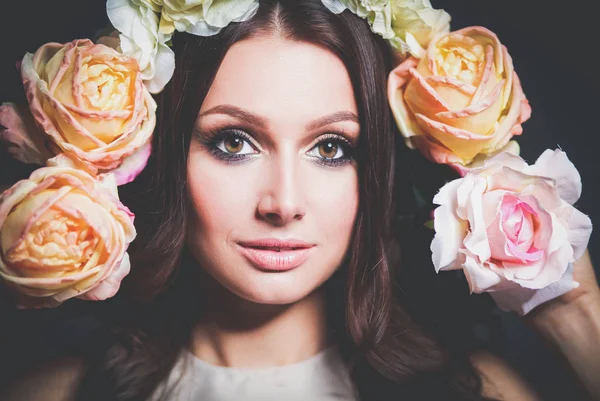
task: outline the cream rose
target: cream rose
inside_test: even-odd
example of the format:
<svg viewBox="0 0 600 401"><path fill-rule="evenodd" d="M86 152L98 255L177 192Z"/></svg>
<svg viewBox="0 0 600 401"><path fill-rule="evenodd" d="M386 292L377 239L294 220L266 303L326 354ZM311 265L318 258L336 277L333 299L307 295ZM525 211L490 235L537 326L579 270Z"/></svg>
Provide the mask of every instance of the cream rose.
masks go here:
<svg viewBox="0 0 600 401"><path fill-rule="evenodd" d="M362 18L367 19L373 32L378 34L389 41L403 55L409 53L420 58L424 52L424 48L436 34L448 32L449 28L450 16L443 10L433 9L429 0L400 0L396 1L384 0L322 0L323 4L332 12L338 14L347 9Z"/></svg>
<svg viewBox="0 0 600 401"><path fill-rule="evenodd" d="M0 195L0 276L8 286L15 289L21 296L21 306L54 306L70 298L87 294L87 299L104 299L115 294L121 279L129 272L129 260L125 250L136 234L133 222L133 214L118 200L117 187L112 174L102 175L98 179L77 168L62 155L49 161L49 166L34 171L28 179L22 180Z"/></svg>
<svg viewBox="0 0 600 401"><path fill-rule="evenodd" d="M164 34L172 34L175 30L202 36L210 36L216 34L230 23L244 21L255 15L259 4L258 0L138 0L149 8L160 13L159 31Z"/></svg>
<svg viewBox="0 0 600 401"><path fill-rule="evenodd" d="M150 139L155 126L156 103L144 86L137 61L133 58L121 54L109 47L86 40L76 40L67 44L49 43L38 49L34 55L26 54L22 62L21 69L30 111L37 125L46 135L46 146L55 154L64 153L70 158L79 160L92 174L113 171L119 185L129 182L144 168L150 153ZM11 104L4 104L0 113L0 124L11 133L2 135L15 146L28 141L18 141L19 137L38 137L43 134L35 130L22 130L36 125L30 124L14 124L32 117L20 114ZM40 143L31 139L27 144Z"/></svg>
<svg viewBox="0 0 600 401"><path fill-rule="evenodd" d="M166 43L171 39L172 34L165 34L159 31L159 18L156 13L161 8L142 0L107 0L106 8L109 19L114 28L118 30L117 37L102 37L99 42L114 48L126 55L135 57L140 65L141 75L147 88L150 93L159 93L169 81L174 73L175 65L175 57L173 51Z"/></svg>
<svg viewBox="0 0 600 401"><path fill-rule="evenodd" d="M476 293L489 292L501 308L524 314L539 304L577 287L577 283L573 282L570 264L582 256L588 243L592 228L590 219L572 206L581 194L581 183L579 174L564 152L546 150L533 165L529 166L520 157L507 153L502 153L486 161L481 167L470 170L464 177L447 183L432 200L440 206L434 212L435 236L431 245L432 257L436 271L458 269L463 269L471 290Z"/></svg>
<svg viewBox="0 0 600 401"><path fill-rule="evenodd" d="M529 118L531 111L516 74L509 54L493 32L481 27L469 27L447 34L439 35L430 42L425 56L420 61L410 57L390 73L388 84L388 96L392 110L399 128L409 147L417 147L427 157L437 163L449 164L464 173L474 158L497 153L506 146L511 138L522 133L521 124Z"/></svg>
<svg viewBox="0 0 600 401"><path fill-rule="evenodd" d="M382 36L383 38L390 39L394 37L394 32L392 29L392 3L388 0L322 0L322 3L333 13L338 14L348 9L353 13L362 18L367 19L372 31Z"/></svg>
<svg viewBox="0 0 600 401"><path fill-rule="evenodd" d="M420 58L424 56L425 50L432 39L437 35L449 32L450 28L450 15L442 9L434 9L429 0L402 0L398 1L392 1L392 29L395 35L389 42L404 55L409 53L416 57Z"/></svg>

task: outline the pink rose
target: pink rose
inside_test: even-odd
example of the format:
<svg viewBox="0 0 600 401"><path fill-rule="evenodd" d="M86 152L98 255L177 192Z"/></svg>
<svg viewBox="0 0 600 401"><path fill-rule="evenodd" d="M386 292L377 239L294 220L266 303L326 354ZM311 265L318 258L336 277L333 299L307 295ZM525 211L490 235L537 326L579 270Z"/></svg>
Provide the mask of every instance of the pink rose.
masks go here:
<svg viewBox="0 0 600 401"><path fill-rule="evenodd" d="M76 40L67 44L49 43L42 46L33 54L26 54L21 64L22 77L31 113L24 113L12 104L3 104L0 109L0 138L8 142L11 153L23 162L44 162L48 153L55 154L65 153L69 158L78 160L91 174L113 172L119 185L132 181L145 166L150 153L150 139L154 129L156 104L143 83L138 64L135 58L122 55L112 48L86 40Z"/></svg>
<svg viewBox="0 0 600 401"><path fill-rule="evenodd" d="M48 161L48 166L35 170L28 179L20 181L0 195L0 279L19 294L18 303L23 307L55 306L73 297L95 300L105 299L114 295L118 289L121 281L128 273L130 268L126 250L136 235L132 213L119 201L116 183L111 173L94 178L62 154Z"/></svg>
<svg viewBox="0 0 600 401"><path fill-rule="evenodd" d="M507 51L494 33L482 27L469 27L457 31L438 35L431 41L423 58L419 60L412 58L407 59L391 72L388 81L388 96L391 108L399 128L409 147L418 149L428 158L437 163L449 164L464 174L465 168L477 157L486 156L501 151L514 135L520 135L522 131L521 124L529 118L531 111Z"/></svg>
<svg viewBox="0 0 600 401"><path fill-rule="evenodd" d="M542 302L563 294L579 285L573 281L570 264L582 256L588 243L592 228L590 219L572 206L582 193L579 173L564 152L546 150L531 167L519 157L508 153L502 153L486 161L483 166L470 170L464 177L447 183L434 198L433 202L440 205L434 212L434 224L436 233L431 246L433 260L436 271L458 269L463 269L471 290L476 293L490 292L500 308L525 314Z"/></svg>

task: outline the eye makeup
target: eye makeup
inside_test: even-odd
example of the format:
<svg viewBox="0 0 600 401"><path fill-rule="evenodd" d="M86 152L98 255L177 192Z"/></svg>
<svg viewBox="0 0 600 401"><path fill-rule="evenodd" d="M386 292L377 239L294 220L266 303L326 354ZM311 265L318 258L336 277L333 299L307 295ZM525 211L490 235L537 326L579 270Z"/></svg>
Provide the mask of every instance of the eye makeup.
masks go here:
<svg viewBox="0 0 600 401"><path fill-rule="evenodd" d="M199 130L195 131L195 136L202 146L215 158L230 164L238 164L255 158L260 152L259 147L254 137L245 130L235 126L229 126L203 132ZM306 154L317 163L327 167L338 167L346 164L352 162L354 158L355 146L345 136L343 132L327 132L319 137L318 139ZM239 151L230 151L232 143L238 148L241 143L242 147ZM335 151L331 158L328 154L323 155L323 149L325 153Z"/></svg>
<svg viewBox="0 0 600 401"><path fill-rule="evenodd" d="M244 162L256 156L259 152L256 144L252 136L247 133L242 129L232 126L204 132L197 130L195 135L202 146L215 158L230 164L236 164ZM236 153L227 151L226 141L235 141L243 144L242 150L247 150L248 147L252 149L253 153Z"/></svg>
<svg viewBox="0 0 600 401"><path fill-rule="evenodd" d="M329 132L319 137L318 140L308 153L312 153L316 149L318 155L309 155L310 157L314 157L316 162L327 167L336 167L344 165L354 160L354 156L355 146L341 133L337 133ZM325 144L325 150L328 151L335 150L334 156L332 157L323 156L320 151ZM337 156L339 152L341 155Z"/></svg>

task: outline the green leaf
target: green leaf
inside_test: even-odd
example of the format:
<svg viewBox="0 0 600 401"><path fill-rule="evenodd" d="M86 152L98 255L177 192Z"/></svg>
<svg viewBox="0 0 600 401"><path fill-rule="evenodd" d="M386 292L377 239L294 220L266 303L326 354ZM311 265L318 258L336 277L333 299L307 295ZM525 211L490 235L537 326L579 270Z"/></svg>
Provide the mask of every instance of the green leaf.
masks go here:
<svg viewBox="0 0 600 401"><path fill-rule="evenodd" d="M434 220L433 219L426 221L424 224L425 227L431 229L431 230L435 230L434 225Z"/></svg>

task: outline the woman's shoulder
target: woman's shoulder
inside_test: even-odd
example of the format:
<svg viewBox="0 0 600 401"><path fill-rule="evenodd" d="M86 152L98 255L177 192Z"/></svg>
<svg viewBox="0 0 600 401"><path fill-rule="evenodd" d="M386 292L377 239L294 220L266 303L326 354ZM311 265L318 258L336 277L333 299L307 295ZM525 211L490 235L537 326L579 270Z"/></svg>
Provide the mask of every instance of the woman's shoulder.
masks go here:
<svg viewBox="0 0 600 401"><path fill-rule="evenodd" d="M62 357L62 358L45 363L36 367L11 384L2 392L0 392L0 399L4 401L74 401L78 385L84 375L86 364L84 358L72 357Z"/></svg>
<svg viewBox="0 0 600 401"><path fill-rule="evenodd" d="M506 361L500 357L488 351L483 350L472 353L470 357L471 361L480 374L482 381L482 392L484 396L499 400L524 401L541 401L541 397L537 393L521 375Z"/></svg>

